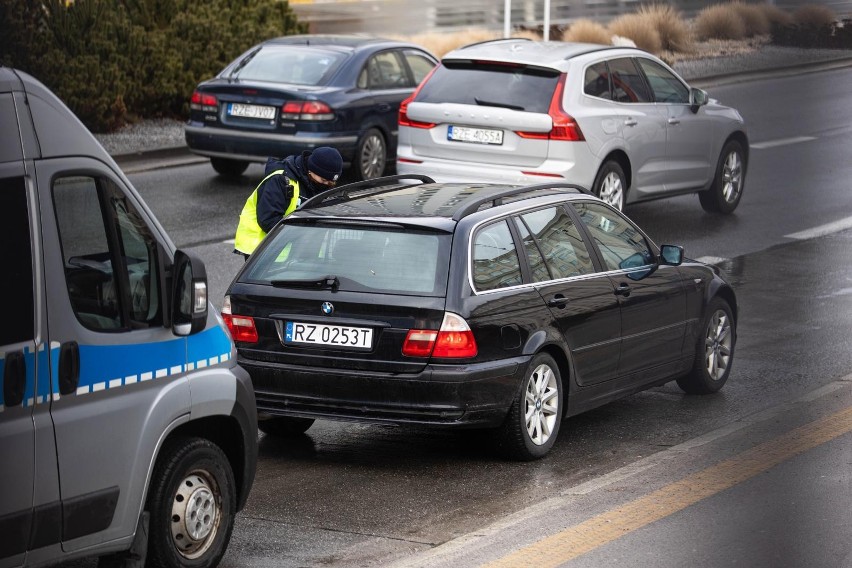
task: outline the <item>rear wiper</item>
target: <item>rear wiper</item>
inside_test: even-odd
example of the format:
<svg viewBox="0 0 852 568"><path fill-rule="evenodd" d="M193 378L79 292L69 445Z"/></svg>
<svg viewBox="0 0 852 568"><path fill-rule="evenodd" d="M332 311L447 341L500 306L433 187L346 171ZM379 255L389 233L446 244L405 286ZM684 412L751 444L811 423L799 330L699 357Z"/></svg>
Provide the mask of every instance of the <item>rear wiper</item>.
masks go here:
<svg viewBox="0 0 852 568"><path fill-rule="evenodd" d="M491 101L484 100L474 97L474 101L481 106L489 106L505 108L513 110L517 110L521 111L525 110L524 107L507 103L503 103Z"/></svg>
<svg viewBox="0 0 852 568"><path fill-rule="evenodd" d="M269 281L274 287L296 288L307 288L320 290L323 289L330 289L335 292L340 284L339 279L333 275L329 275L316 279L281 279Z"/></svg>
<svg viewBox="0 0 852 568"><path fill-rule="evenodd" d="M261 46L255 49L240 61L229 74L228 77L229 79L234 78L237 72L241 70L262 48Z"/></svg>

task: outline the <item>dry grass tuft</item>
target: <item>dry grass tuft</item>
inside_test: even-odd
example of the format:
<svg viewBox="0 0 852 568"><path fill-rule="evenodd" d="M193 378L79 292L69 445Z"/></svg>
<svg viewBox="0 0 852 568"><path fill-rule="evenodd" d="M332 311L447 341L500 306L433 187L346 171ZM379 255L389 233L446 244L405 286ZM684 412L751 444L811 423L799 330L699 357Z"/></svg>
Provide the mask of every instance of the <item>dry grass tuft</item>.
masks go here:
<svg viewBox="0 0 852 568"><path fill-rule="evenodd" d="M833 25L837 19L835 12L828 7L822 4L809 4L799 7L793 14L794 21L801 25L818 27L829 26Z"/></svg>
<svg viewBox="0 0 852 568"><path fill-rule="evenodd" d="M769 23L770 27L776 25L782 27L788 26L795 23L793 16L787 11L775 5L766 3L762 3L754 5L763 11L766 18Z"/></svg>
<svg viewBox="0 0 852 568"><path fill-rule="evenodd" d="M587 19L579 19L572 23L569 28L564 31L561 38L562 41L607 45L611 44L611 34L604 26L597 22Z"/></svg>
<svg viewBox="0 0 852 568"><path fill-rule="evenodd" d="M735 8L730 4L720 4L707 7L700 11L694 21L693 27L696 37L702 41L713 39L723 39L740 40L746 37L745 25Z"/></svg>
<svg viewBox="0 0 852 568"><path fill-rule="evenodd" d="M758 6L754 4L747 4L740 0L731 3L731 6L739 16L744 25L746 37L752 37L769 33L770 29L770 23L766 13Z"/></svg>
<svg viewBox="0 0 852 568"><path fill-rule="evenodd" d="M636 13L622 15L611 21L608 27L609 31L613 34L631 39L640 48L655 54L660 53L662 49L662 41L659 33L656 28L652 19Z"/></svg>
<svg viewBox="0 0 852 568"><path fill-rule="evenodd" d="M422 46L440 59L446 54L453 50L469 44L502 38L502 32L472 28L460 32L436 33L427 33L408 36L394 35L386 35L390 38L413 43ZM537 41L543 39L537 32L528 30L513 31L512 38L525 38Z"/></svg>
<svg viewBox="0 0 852 568"><path fill-rule="evenodd" d="M662 50L671 52L688 51L693 42L688 24L677 9L667 4L652 4L641 6L637 13L641 16L650 19L660 35Z"/></svg>

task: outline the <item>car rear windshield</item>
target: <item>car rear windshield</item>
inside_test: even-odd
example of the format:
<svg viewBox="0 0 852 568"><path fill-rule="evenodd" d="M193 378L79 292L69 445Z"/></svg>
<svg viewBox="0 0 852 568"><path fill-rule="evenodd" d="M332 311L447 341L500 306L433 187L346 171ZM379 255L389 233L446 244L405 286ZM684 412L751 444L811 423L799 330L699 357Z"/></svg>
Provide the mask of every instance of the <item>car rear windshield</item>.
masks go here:
<svg viewBox="0 0 852 568"><path fill-rule="evenodd" d="M246 80L263 81L302 85L317 85L324 84L334 73L345 59L346 55L317 48L302 46L266 46L258 51L234 73L234 77Z"/></svg>
<svg viewBox="0 0 852 568"><path fill-rule="evenodd" d="M308 224L286 224L260 253L254 265L243 278L248 282L273 285L284 288L333 288L338 290L425 296L444 296L446 291L451 234L408 230L401 227L364 227L348 225Z"/></svg>
<svg viewBox="0 0 852 568"><path fill-rule="evenodd" d="M431 77L423 86L416 98L416 102L437 103L454 103L485 106L492 106L546 114L559 77L559 71L505 64L497 64L477 62L443 62Z"/></svg>

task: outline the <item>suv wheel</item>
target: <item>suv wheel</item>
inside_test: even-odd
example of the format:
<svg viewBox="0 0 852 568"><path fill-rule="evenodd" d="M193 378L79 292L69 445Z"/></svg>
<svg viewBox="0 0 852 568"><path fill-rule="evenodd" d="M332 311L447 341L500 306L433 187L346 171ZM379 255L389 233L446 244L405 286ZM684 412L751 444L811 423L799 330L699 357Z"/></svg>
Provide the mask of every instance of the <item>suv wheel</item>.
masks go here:
<svg viewBox="0 0 852 568"><path fill-rule="evenodd" d="M364 135L359 144L356 159L357 172L361 179L365 180L380 177L385 171L387 160L387 149L384 138L378 129L371 128Z"/></svg>
<svg viewBox="0 0 852 568"><path fill-rule="evenodd" d="M268 435L275 437L292 437L303 433L309 429L314 422L315 419L290 417L277 417L259 418L258 423L258 429Z"/></svg>
<svg viewBox="0 0 852 568"><path fill-rule="evenodd" d="M605 163L601 168L594 183L593 192L599 198L619 211L623 211L626 191L626 178L622 168L619 163L611 160Z"/></svg>
<svg viewBox="0 0 852 568"><path fill-rule="evenodd" d="M697 342L693 367L689 374L677 380L679 387L688 394L710 394L719 391L724 385L730 373L735 341L735 331L731 309L725 301L717 298L710 302L701 330L703 330Z"/></svg>
<svg viewBox="0 0 852 568"><path fill-rule="evenodd" d="M515 459L527 461L540 458L547 454L555 443L561 424L563 412L563 395L561 378L558 367L552 357L544 353L539 353L532 360L524 377L522 388L512 406L500 432L501 445L507 456Z"/></svg>
<svg viewBox="0 0 852 568"><path fill-rule="evenodd" d="M211 164L215 171L221 175L228 177L237 177L243 174L247 168L249 164L247 161L242 161L219 158L211 158Z"/></svg>
<svg viewBox="0 0 852 568"><path fill-rule="evenodd" d="M150 526L148 558L151 565L165 567L215 567L224 554L234 523L236 504L234 476L227 458L220 448L208 440L200 438L178 438L164 445L154 472L148 503L150 514Z"/></svg>
<svg viewBox="0 0 852 568"><path fill-rule="evenodd" d="M699 193L699 198L702 208L707 212L729 214L735 210L742 196L746 163L741 143L731 139L724 147L718 162L715 177L710 189Z"/></svg>

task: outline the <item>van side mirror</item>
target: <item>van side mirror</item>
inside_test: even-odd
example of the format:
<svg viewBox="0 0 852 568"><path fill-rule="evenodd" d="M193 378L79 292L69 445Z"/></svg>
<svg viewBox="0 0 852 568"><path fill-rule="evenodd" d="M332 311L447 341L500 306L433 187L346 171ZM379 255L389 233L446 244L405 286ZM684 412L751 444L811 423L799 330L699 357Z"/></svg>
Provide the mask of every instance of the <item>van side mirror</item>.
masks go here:
<svg viewBox="0 0 852 568"><path fill-rule="evenodd" d="M660 264L675 266L679 266L683 260L683 247L675 245L662 245L660 249Z"/></svg>
<svg viewBox="0 0 852 568"><path fill-rule="evenodd" d="M689 90L689 102L691 109L693 113L697 113L700 107L705 105L708 103L709 97L706 91L693 87Z"/></svg>
<svg viewBox="0 0 852 568"><path fill-rule="evenodd" d="M191 254L177 249L173 266L172 315L172 328L175 335L186 336L199 332L205 328L208 314L208 293L206 271L203 261Z"/></svg>

